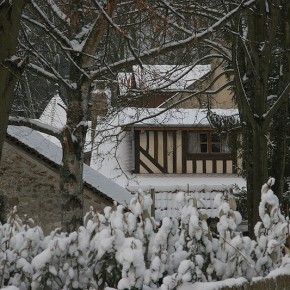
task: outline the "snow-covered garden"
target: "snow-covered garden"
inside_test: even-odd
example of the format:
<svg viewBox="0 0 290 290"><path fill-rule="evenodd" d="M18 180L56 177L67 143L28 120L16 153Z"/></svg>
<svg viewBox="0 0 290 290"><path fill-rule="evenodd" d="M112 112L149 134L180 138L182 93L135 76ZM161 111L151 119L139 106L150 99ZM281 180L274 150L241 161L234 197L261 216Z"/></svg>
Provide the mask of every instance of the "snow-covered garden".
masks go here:
<svg viewBox="0 0 290 290"><path fill-rule="evenodd" d="M45 237L41 228L34 225L32 220L20 221L15 208L6 223L0 226L1 251L0 256L0 286L5 289L105 289L157 289L168 290L189 283L222 281L226 279L244 277L249 281L256 277L264 277L274 270L282 272L290 268L290 261L286 244L289 231L288 221L280 212L278 199L271 189L274 179L270 178L262 188L259 212L261 220L255 227L255 241L235 230L243 218L234 208L232 199L222 194L217 194L214 202L219 208L219 221L215 229L209 229L206 216L196 208L199 201L183 192L178 193L176 202L180 203L180 217L176 218L165 217L159 224L150 215L151 197L139 191L131 201L129 210L120 205L105 208L104 214L95 213L92 209L84 218L84 226L77 231L67 234L57 229Z"/></svg>

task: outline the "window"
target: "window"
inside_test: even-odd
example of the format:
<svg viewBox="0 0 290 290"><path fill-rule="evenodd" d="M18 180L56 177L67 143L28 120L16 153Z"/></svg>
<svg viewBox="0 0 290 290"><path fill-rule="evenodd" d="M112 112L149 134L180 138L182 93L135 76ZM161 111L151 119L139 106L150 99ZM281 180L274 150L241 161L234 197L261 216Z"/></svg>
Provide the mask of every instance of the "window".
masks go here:
<svg viewBox="0 0 290 290"><path fill-rule="evenodd" d="M206 153L210 154L221 153L230 153L230 150L225 136L221 136L210 132L203 132L197 133L189 132L188 135L188 153Z"/></svg>

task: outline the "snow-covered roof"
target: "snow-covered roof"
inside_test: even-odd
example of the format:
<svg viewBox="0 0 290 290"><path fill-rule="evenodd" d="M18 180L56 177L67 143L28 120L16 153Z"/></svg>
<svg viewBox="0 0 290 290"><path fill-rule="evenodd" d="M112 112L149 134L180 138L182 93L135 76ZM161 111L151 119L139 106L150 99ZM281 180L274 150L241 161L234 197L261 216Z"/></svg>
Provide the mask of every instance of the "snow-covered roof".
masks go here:
<svg viewBox="0 0 290 290"><path fill-rule="evenodd" d="M210 65L183 66L169 65L144 65L141 67L136 65L132 67L133 72L125 73L119 73L117 79L119 86L121 95L125 94L128 90L132 88L132 79L133 75L135 80L137 89L148 90L155 90L160 89L169 91L171 90L175 91L185 89L189 87L208 73L211 69Z"/></svg>
<svg viewBox="0 0 290 290"><path fill-rule="evenodd" d="M128 107L116 114L112 113L111 117L107 116L105 124L106 122L110 126L115 127L116 125L123 126L134 123L138 126L143 125L158 125L162 126L175 125L183 126L192 125L196 126L201 125L209 125L207 117L208 109L170 109L168 110L160 108L132 108ZM66 115L66 106L58 94L55 94L40 117L39 120L45 124L58 128L62 128L66 123L67 116ZM211 112L224 116L238 116L238 109L212 109Z"/></svg>
<svg viewBox="0 0 290 290"><path fill-rule="evenodd" d="M42 122L51 126L58 128L62 128L66 123L66 112L65 110L66 106L61 98L57 92L52 98L44 110L39 119Z"/></svg>
<svg viewBox="0 0 290 290"><path fill-rule="evenodd" d="M195 127L202 126L209 126L209 122L207 116L208 110L204 109L171 109L164 112L164 109L159 108L147 109L130 108L124 113L129 115L129 121L137 123L133 124L138 127L139 126L157 125L166 127L171 125L174 126L191 126ZM212 112L218 115L225 116L229 116L238 115L238 109L211 109Z"/></svg>
<svg viewBox="0 0 290 290"><path fill-rule="evenodd" d="M37 151L41 155L53 162L60 165L62 160L62 148L51 142L38 132L29 128L21 126L8 126L7 134L15 138L20 142L25 145ZM83 176L85 183L100 191L102 193L121 204L125 205L129 204L132 196L127 190L107 178L103 175L92 168L84 164Z"/></svg>
<svg viewBox="0 0 290 290"><path fill-rule="evenodd" d="M66 106L62 99L61 98L57 92L51 99L50 101L44 110L39 119L42 123L49 125L56 128L63 128L66 124L67 119ZM52 136L42 133L41 133L44 137L53 143L60 147L61 147L60 141L56 138ZM86 144L84 149L86 153L86 151L90 151L91 138L90 131L89 131L86 137ZM88 126L90 126L91 122L88 122Z"/></svg>
<svg viewBox="0 0 290 290"><path fill-rule="evenodd" d="M189 126L196 127L201 126L201 127L210 125L207 117L208 111L207 109L170 109L168 110L160 108L126 108L117 115L113 117L110 121L106 120L106 124L114 126L118 125L123 127L132 125L137 127L142 126L158 126L162 127L173 126L183 127L184 126L188 127ZM222 116L235 116L238 118L238 109L211 109L212 113Z"/></svg>
<svg viewBox="0 0 290 290"><path fill-rule="evenodd" d="M133 66L133 71L137 85L137 87L141 88L145 87L145 89L157 89L161 88L170 89L184 89L188 87L201 78L210 71L211 67L210 65L198 65L193 67L191 66L184 66L162 65L143 65L143 67L137 66Z"/></svg>

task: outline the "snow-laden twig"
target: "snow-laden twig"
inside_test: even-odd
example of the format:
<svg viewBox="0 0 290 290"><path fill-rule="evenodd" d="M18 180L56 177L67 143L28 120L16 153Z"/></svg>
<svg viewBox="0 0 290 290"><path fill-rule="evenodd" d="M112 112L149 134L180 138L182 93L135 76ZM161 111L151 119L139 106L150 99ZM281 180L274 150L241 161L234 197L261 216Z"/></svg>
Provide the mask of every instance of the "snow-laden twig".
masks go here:
<svg viewBox="0 0 290 290"><path fill-rule="evenodd" d="M33 129L40 132L53 136L60 140L62 140L62 136L63 128L57 128L43 123L37 120L27 118L23 117L14 117L10 116L8 120L8 124L10 125L19 126L25 126Z"/></svg>

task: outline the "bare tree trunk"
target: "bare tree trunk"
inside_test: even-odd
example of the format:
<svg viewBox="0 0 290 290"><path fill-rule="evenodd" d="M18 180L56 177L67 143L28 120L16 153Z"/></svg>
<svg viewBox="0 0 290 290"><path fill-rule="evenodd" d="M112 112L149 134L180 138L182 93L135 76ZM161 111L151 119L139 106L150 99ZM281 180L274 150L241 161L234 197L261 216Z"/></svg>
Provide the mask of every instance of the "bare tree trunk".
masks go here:
<svg viewBox="0 0 290 290"><path fill-rule="evenodd" d="M245 170L245 174L247 182L247 214L248 226L251 230L254 226L254 216L253 218L254 210L254 199L253 180L249 177L253 176L253 163L254 161L252 157L253 155L253 132L250 126L246 125L243 129L243 144L242 142L243 148L243 169ZM252 233L250 229L249 234L250 236ZM246 159L245 156L249 156Z"/></svg>
<svg viewBox="0 0 290 290"><path fill-rule="evenodd" d="M271 140L273 140L274 147L273 148L271 164L271 175L275 177L276 181L274 187L274 191L278 196L280 201L282 202L282 194L284 193L285 185L286 166L287 146L287 137L289 130L289 97L287 97L281 105L277 112L273 118L273 123L271 129ZM280 21L282 23L281 30L284 34L284 38L283 51L284 51L282 68L282 76L280 71L279 87L279 91L284 89L289 84L290 80L290 55L289 51L290 47L290 2L288 1L284 5L283 10Z"/></svg>
<svg viewBox="0 0 290 290"><path fill-rule="evenodd" d="M64 130L63 139L63 161L60 179L60 188L62 195L63 202L62 205L62 224L66 231L71 232L77 230L80 225L82 225L83 215L83 164L84 154L83 154L85 142L87 127L85 120L87 119L88 97L87 95L90 87L90 82L88 81L83 84L81 91L71 92L71 99L68 104L67 113L67 124Z"/></svg>
<svg viewBox="0 0 290 290"><path fill-rule="evenodd" d="M22 11L27 1L21 0L15 1L3 0L0 5L0 160L2 156L2 149L7 128L8 119L13 101L14 87L21 73L22 69L20 61L14 57L17 49L17 43L20 25L20 22Z"/></svg>
<svg viewBox="0 0 290 290"><path fill-rule="evenodd" d="M246 17L242 18L237 18L236 27L240 34L240 37L236 37L233 49L233 62L236 85L237 98L241 115L241 121L246 123L247 131L244 141L248 143L243 157L246 165L246 172L248 196L248 210L249 234L253 236L254 227L259 218L260 188L267 180L269 171L268 160L270 165L268 147L268 135L273 133L279 135L279 149L274 161L275 172L271 172L277 178L279 190L277 191L278 195L281 191L282 181L284 172L285 156L284 142L279 127L270 127L274 119L287 101L289 94L289 43L287 31L289 17L282 17L283 11L281 7L289 12L289 4L286 5L287 1L283 2L275 1L268 7L266 2L262 0L257 0L252 9L247 11ZM277 100L271 104L268 97L272 95L277 95ZM275 52L279 48L284 53L278 56ZM281 67L283 67L283 73L281 76ZM282 60L288 58L288 61Z"/></svg>
<svg viewBox="0 0 290 290"><path fill-rule="evenodd" d="M284 191L285 185L285 175L287 144L287 137L286 139L288 127L287 121L288 117L288 101L283 104L276 114L273 119L273 124L271 128L271 140L273 144L271 160L270 175L275 177L276 181L273 188L275 193L278 197L281 203L282 201L282 196Z"/></svg>
<svg viewBox="0 0 290 290"><path fill-rule="evenodd" d="M76 137L70 128L66 127L64 131L63 144L63 162L60 174L60 188L62 195L62 225L65 231L70 232L75 231L82 224L83 212L83 178L82 180L83 172L83 160L82 145L75 141Z"/></svg>
<svg viewBox="0 0 290 290"><path fill-rule="evenodd" d="M84 148L87 129L88 111L88 103L91 84L91 80L82 72L92 65L93 59L87 55L94 55L109 25L108 21L101 16L98 22L91 31L89 36L83 49L83 55L78 52L72 52L71 56L73 61L70 65L70 81L76 85L76 88L67 90L68 99L67 118L67 123L64 131L63 144L63 165L60 178L60 189L63 197L62 216L62 224L66 231L71 232L77 230L82 223L83 219L83 178ZM70 10L72 22L71 33L73 35L77 34L80 27L79 23L83 20L80 18L78 6L82 3L79 1L71 0L71 4L74 9ZM107 3L107 13L111 16L116 8L117 0L109 0Z"/></svg>
<svg viewBox="0 0 290 290"><path fill-rule="evenodd" d="M260 128L260 126L256 124L252 130L252 126L248 126L245 128L243 133L244 137L244 164L246 172L247 186L247 202L249 234L252 237L254 237L254 227L256 223L260 220L258 210L260 201L261 189L262 184L266 182L268 177L267 146L267 131Z"/></svg>
<svg viewBox="0 0 290 290"><path fill-rule="evenodd" d="M248 198L252 204L251 212L251 219L249 219L249 227L250 231L249 232L250 236L254 237L254 234L253 230L256 223L260 220L259 213L259 206L261 198L260 199L261 193L261 186L266 182L268 178L267 145L267 131L260 128L260 126L256 125L253 131L253 140L252 144L253 148L253 152L252 169L251 176L248 176L248 183L252 182L252 192L248 192Z"/></svg>

